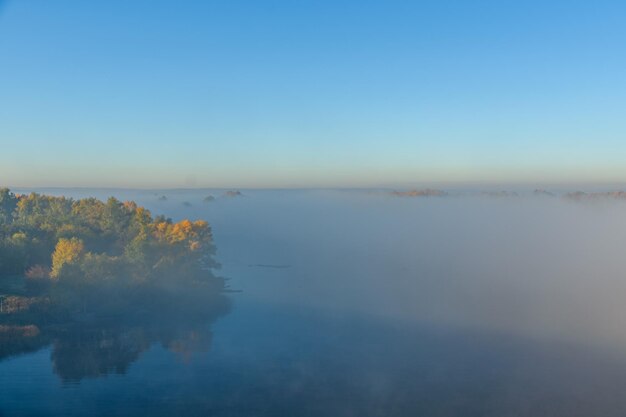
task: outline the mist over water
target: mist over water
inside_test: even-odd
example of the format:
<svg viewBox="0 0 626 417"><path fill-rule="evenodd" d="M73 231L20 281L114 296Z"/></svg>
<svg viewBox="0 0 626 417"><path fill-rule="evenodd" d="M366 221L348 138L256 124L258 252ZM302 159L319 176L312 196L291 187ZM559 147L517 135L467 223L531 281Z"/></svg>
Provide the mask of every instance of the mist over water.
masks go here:
<svg viewBox="0 0 626 417"><path fill-rule="evenodd" d="M226 270L255 266L278 267L271 273L285 277L275 287L258 280L233 282L251 296L271 302L305 305L335 313L348 312L403 320L500 331L521 336L624 347L626 332L620 321L626 312L623 301L626 291L624 249L626 245L626 204L619 201L573 202L558 198L524 197L499 199L486 197L396 198L383 195L341 192L276 193L255 194L206 209L209 216L214 212L213 223L222 261ZM189 215L202 215L205 207L189 209Z"/></svg>
<svg viewBox="0 0 626 417"><path fill-rule="evenodd" d="M623 415L626 405L619 392L626 380L626 256L626 203L616 200L572 201L557 197L524 195L504 198L473 195L419 198L394 197L382 192L352 191L242 191L243 196L223 197L221 191L125 191L54 190L62 195L131 198L158 215L209 220L213 229L221 275L229 278L233 310L214 325L210 350L187 363L174 360L155 346L130 366L127 374L110 380L110 393L149 381L154 392L166 391L176 384L177 390L158 405L164 414L184 409L192 415L211 411L216 415L463 415ZM88 399L108 399L89 379L72 388L59 388L44 377L35 379L38 389ZM0 363L0 375L17 366L16 361L39 363L32 371L44 374L45 361L39 352ZM26 388L0 377L0 405L14 395L23 400ZM86 409L83 402L70 409L54 403L68 415ZM137 404L117 398L111 403L123 407ZM213 201L203 202L209 193L217 197Z"/></svg>

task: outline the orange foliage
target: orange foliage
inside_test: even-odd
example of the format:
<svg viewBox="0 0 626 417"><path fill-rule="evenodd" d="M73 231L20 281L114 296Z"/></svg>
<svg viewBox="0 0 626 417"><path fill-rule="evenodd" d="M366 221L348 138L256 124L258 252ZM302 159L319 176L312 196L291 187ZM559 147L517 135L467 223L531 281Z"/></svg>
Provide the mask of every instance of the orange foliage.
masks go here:
<svg viewBox="0 0 626 417"><path fill-rule="evenodd" d="M186 245L191 251L196 251L202 248L203 243L208 243L211 239L211 233L210 228L207 222L200 220L192 222L186 219L176 223L160 222L155 225L153 234L157 241L164 242L171 244L181 244Z"/></svg>

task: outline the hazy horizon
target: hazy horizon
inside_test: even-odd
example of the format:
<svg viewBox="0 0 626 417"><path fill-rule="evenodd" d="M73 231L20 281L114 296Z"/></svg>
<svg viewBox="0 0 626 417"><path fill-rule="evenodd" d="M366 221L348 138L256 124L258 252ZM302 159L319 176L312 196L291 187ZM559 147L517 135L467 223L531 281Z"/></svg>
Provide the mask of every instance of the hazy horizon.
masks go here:
<svg viewBox="0 0 626 417"><path fill-rule="evenodd" d="M20 186L0 183L0 188L7 188L14 192L24 192L87 191L116 191L154 193L181 192L215 192L220 193L230 191L254 192L273 191L292 191L313 192L317 191L344 192L378 192L439 190L447 192L450 196L486 192L503 192L520 193L520 195L531 194L536 191L546 191L564 195L571 192L585 192L589 193L600 192L608 193L626 191L626 182L612 183L577 182L554 184L556 183L513 183L483 182L481 183L420 183L372 186L295 186L273 187L221 186L138 187L132 186L72 186L56 185L46 186L36 185Z"/></svg>

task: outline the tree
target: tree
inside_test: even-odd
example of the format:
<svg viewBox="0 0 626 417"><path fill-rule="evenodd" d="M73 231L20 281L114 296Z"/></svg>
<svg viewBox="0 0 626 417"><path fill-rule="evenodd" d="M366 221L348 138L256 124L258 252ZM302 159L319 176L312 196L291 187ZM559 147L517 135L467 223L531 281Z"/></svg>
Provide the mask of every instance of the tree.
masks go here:
<svg viewBox="0 0 626 417"><path fill-rule="evenodd" d="M81 239L73 238L69 239L61 238L58 242L52 255L52 269L50 275L53 279L58 279L64 268L78 263L82 256L84 251L84 245Z"/></svg>
<svg viewBox="0 0 626 417"><path fill-rule="evenodd" d="M17 196L6 189L0 189L0 212L5 220L0 225L0 274L21 274L37 264L48 269L54 285L60 280L69 285L81 285L91 282L114 282L113 276L119 274L125 284L158 284L166 281L169 286L174 278L180 286L186 286L190 281L205 282L213 276L207 269L219 267L213 258L215 252L210 225L206 222L185 220L175 223L170 219L160 216L153 218L150 211L132 202L122 202L112 197L105 202L92 198L74 200L70 198L41 195L35 193ZM180 279L187 276L190 280Z"/></svg>
<svg viewBox="0 0 626 417"><path fill-rule="evenodd" d="M0 225L7 224L12 222L13 212L16 208L18 199L8 188L0 188Z"/></svg>

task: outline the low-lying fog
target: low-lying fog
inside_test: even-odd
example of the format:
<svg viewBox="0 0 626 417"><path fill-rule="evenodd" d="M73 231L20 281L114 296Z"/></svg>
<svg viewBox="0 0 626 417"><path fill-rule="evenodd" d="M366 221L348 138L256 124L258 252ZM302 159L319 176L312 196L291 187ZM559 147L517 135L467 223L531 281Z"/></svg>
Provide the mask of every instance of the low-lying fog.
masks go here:
<svg viewBox="0 0 626 417"><path fill-rule="evenodd" d="M176 219L186 217L206 219L212 224L223 274L231 279L230 288L243 291L238 297L264 303L289 304L315 309L332 315L365 314L389 319L501 332L523 337L593 345L626 350L626 233L626 203L616 200L572 201L558 197L525 195L501 197L473 195L437 197L399 197L380 192L344 191L243 191L241 196L223 196L220 192L198 191L97 191L56 191L74 196L95 195L102 198L112 194L121 199L134 199L150 208L154 214L163 213ZM203 201L210 193L217 198Z"/></svg>

